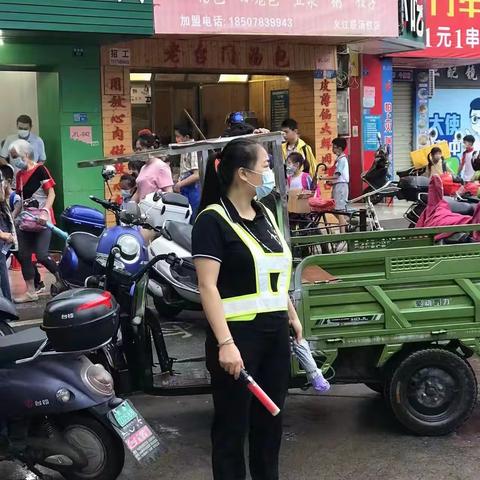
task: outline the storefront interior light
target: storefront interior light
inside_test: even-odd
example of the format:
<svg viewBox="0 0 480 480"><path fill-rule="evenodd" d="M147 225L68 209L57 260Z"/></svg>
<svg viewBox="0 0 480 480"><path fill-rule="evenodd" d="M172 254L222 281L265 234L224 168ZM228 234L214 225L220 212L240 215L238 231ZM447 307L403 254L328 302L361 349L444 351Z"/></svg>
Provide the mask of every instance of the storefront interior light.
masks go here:
<svg viewBox="0 0 480 480"><path fill-rule="evenodd" d="M224 83L231 82L244 83L248 82L249 75L237 74L221 74L218 83Z"/></svg>
<svg viewBox="0 0 480 480"><path fill-rule="evenodd" d="M130 73L130 81L133 82L150 82L151 80L152 74L150 73Z"/></svg>

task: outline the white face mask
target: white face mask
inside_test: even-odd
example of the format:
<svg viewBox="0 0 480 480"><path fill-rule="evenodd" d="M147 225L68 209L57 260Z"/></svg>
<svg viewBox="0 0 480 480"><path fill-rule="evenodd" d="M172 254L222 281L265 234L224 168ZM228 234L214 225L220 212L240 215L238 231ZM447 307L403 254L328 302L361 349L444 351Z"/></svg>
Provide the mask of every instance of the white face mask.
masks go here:
<svg viewBox="0 0 480 480"><path fill-rule="evenodd" d="M18 132L18 137L23 139L28 138L28 137L30 134L30 130L23 130L19 129Z"/></svg>

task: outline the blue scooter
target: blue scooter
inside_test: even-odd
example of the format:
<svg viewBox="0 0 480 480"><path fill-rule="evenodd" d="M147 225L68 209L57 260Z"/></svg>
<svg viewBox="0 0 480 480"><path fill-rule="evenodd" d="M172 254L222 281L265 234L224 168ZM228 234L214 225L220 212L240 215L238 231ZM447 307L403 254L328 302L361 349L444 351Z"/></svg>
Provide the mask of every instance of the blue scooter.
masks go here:
<svg viewBox="0 0 480 480"><path fill-rule="evenodd" d="M9 307L8 302L0 305L0 403L2 407L0 414L0 460L15 460L25 465L41 479L46 478L37 467L42 466L60 473L68 480L114 480L120 475L124 462L124 443L140 462L156 458L162 451L158 438L130 402L115 397L112 377L103 366L94 364L84 355L112 341L118 329L118 304L109 292L86 288L64 292L48 303L41 328L32 328L15 334L5 320L15 318L13 306Z"/></svg>
<svg viewBox="0 0 480 480"><path fill-rule="evenodd" d="M64 239L66 243L58 268L59 280L51 286L51 295L54 296L69 289L85 286L89 278L100 273L98 265L106 266L106 261L111 250L116 245L123 245L124 250L129 252L128 259L122 259L122 264L126 271L132 274L136 272L145 261L149 260L145 242L139 230L142 224L138 217L137 212L129 213L128 204L126 210L121 209L119 205L114 202L90 196L91 200L99 204L115 215L117 225L105 229L101 235L97 236L91 233L80 231L69 234L48 222L44 222L54 233Z"/></svg>

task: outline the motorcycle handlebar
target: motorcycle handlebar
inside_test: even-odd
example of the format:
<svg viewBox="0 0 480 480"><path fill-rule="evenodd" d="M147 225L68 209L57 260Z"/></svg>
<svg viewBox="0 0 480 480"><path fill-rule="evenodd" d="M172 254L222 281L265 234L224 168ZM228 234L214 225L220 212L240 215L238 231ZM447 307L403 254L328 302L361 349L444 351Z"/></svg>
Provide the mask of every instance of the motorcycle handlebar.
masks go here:
<svg viewBox="0 0 480 480"><path fill-rule="evenodd" d="M105 209L114 211L115 212L119 212L120 208L116 203L104 200L101 199L90 194L89 198L93 201L103 206Z"/></svg>
<svg viewBox="0 0 480 480"><path fill-rule="evenodd" d="M177 257L173 252L169 254L161 254L154 257L148 261L145 265L140 268L140 270L133 275L129 277L129 281L133 283L137 282L143 275L159 261L166 261L170 266L177 265L183 265L183 260ZM115 257L121 253L120 247L115 246L111 251L107 260L106 266L107 276L107 284L109 283L108 278L114 270Z"/></svg>

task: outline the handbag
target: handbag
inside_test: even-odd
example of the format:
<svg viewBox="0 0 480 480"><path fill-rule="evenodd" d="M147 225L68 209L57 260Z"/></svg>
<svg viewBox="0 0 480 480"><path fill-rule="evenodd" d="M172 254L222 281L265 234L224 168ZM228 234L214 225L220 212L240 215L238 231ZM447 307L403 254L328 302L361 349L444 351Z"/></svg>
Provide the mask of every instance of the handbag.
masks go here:
<svg viewBox="0 0 480 480"><path fill-rule="evenodd" d="M26 232L39 232L44 230L47 228L44 221L41 216L42 212L46 211L46 209L38 208L38 202L32 199L24 200L23 197L23 181L21 185L20 195L22 200L22 210L18 216L17 225L20 230ZM35 204L37 206L29 206Z"/></svg>

